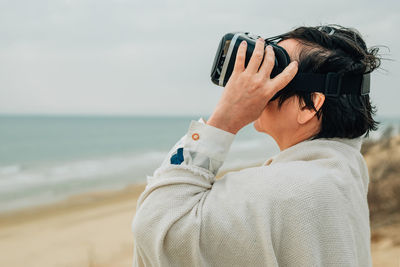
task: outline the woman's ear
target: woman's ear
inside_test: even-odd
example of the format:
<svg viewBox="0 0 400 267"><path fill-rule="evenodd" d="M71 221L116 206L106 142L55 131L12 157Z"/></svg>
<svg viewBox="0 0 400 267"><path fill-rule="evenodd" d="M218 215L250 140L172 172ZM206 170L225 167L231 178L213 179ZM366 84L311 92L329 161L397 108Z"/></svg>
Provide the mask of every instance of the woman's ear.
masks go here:
<svg viewBox="0 0 400 267"><path fill-rule="evenodd" d="M315 115L316 113L317 112L313 109L305 108L304 106L300 105L298 115L297 120L299 124L304 124L311 120ZM315 109L318 111L322 106L325 100L325 95L321 93L315 92L316 93L312 93L312 100L314 104Z"/></svg>

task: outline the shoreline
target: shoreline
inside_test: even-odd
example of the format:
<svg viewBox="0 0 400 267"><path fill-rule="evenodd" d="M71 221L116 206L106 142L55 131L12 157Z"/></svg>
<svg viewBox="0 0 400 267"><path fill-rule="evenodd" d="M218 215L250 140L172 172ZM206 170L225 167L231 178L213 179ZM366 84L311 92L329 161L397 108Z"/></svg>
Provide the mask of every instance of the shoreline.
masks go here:
<svg viewBox="0 0 400 267"><path fill-rule="evenodd" d="M55 212L67 212L75 209L88 208L102 203L106 204L123 199L129 199L133 196L138 197L144 189L146 185L146 182L142 182L138 183L133 183L118 189L95 189L90 191L73 194L65 198L44 203L40 203L5 211L0 211L0 227L5 226L10 222L14 224L27 219L34 219L37 217L48 215ZM241 166L236 168L224 169L217 174L216 179L218 179L228 172L237 171L246 168L254 167L262 165L264 161L247 166Z"/></svg>
<svg viewBox="0 0 400 267"><path fill-rule="evenodd" d="M24 223L28 220L34 220L43 216L53 216L58 213L76 212L76 211L93 208L99 205L107 205L115 203L115 202L136 199L144 189L146 184L144 183L139 183L126 186L121 189L100 190L81 193L73 195L61 200L42 204L34 205L14 210L5 211L0 213L0 228L20 223Z"/></svg>

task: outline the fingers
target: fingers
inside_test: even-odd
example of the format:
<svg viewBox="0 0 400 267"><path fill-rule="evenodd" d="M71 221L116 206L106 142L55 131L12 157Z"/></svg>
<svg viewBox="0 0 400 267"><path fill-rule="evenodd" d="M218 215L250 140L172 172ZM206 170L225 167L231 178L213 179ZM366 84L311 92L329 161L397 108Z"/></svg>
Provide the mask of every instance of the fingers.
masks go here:
<svg viewBox="0 0 400 267"><path fill-rule="evenodd" d="M256 45L248 65L246 69L247 72L252 73L257 73L262 60L264 55L264 43L265 41L263 39L259 38L256 43Z"/></svg>
<svg viewBox="0 0 400 267"><path fill-rule="evenodd" d="M242 41L238 49L235 62L234 69L233 71L236 72L243 72L245 69L245 59L246 55L247 45L246 41Z"/></svg>
<svg viewBox="0 0 400 267"><path fill-rule="evenodd" d="M275 64L275 55L272 46L268 45L265 50L265 55L264 60L261 67L259 71L259 73L265 77L270 77L270 75L272 71Z"/></svg>
<svg viewBox="0 0 400 267"><path fill-rule="evenodd" d="M295 76L297 72L298 68L298 62L296 61L292 61L282 72L271 80L272 86L272 88L275 88L275 92L273 92L273 95L278 91L285 87Z"/></svg>

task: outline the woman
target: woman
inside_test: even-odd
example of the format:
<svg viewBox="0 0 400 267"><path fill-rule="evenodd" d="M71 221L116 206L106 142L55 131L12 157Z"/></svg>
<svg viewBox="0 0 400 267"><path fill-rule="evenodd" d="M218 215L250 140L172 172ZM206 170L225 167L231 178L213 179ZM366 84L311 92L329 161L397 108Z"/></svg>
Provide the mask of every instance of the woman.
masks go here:
<svg viewBox="0 0 400 267"><path fill-rule="evenodd" d="M287 51L292 63L272 80L270 76L274 63L274 51L268 47L264 50L263 40L258 40L248 66L244 65L246 42L242 43L238 51L233 73L215 110L207 121L192 121L186 135L177 143L163 163L148 180L148 184L138 201L136 214L133 221L134 245L134 266L371 266L369 212L366 198L369 180L367 167L360 151L363 136L376 129L377 123L372 119L373 110L368 95L350 95L328 96L321 93L289 90L285 87L298 72L324 73L333 72L354 75L362 75L377 68L380 62L376 56L377 50L368 50L360 35L354 30L334 25L323 27L300 27L286 34L278 44ZM216 180L215 175L222 164L236 133L242 128L253 121L256 130L271 135L280 147L281 152L265 162L262 166L231 172Z"/></svg>

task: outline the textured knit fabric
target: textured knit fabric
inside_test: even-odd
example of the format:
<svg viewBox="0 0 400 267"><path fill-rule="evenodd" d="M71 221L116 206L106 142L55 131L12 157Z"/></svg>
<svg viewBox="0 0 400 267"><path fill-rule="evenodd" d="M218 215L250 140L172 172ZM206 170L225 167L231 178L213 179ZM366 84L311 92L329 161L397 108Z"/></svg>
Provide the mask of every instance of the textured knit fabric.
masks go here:
<svg viewBox="0 0 400 267"><path fill-rule="evenodd" d="M371 266L369 212L366 198L369 180L366 164L360 152L362 139L328 139L306 140L282 151L260 166L229 173L216 181L215 172L222 164L234 138L232 134L197 121L192 121L188 132L171 150L163 163L147 181L146 189L139 198L133 223L134 249L133 266L290 266ZM170 158L182 146L184 159L181 164L170 164Z"/></svg>

